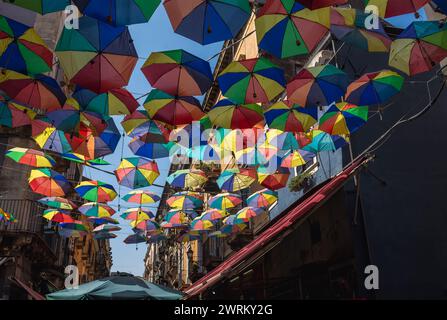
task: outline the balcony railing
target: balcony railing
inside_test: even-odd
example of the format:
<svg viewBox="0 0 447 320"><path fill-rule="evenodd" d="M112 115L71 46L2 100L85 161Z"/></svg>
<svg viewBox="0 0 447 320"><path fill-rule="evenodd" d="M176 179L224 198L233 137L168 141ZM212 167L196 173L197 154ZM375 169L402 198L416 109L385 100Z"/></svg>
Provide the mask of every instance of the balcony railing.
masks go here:
<svg viewBox="0 0 447 320"><path fill-rule="evenodd" d="M26 232L38 234L43 236L43 227L42 210L40 206L35 201L23 199L12 200L10 199L0 199L0 207L6 212L11 214L15 217L16 221L12 222L0 221L0 231L17 232Z"/></svg>

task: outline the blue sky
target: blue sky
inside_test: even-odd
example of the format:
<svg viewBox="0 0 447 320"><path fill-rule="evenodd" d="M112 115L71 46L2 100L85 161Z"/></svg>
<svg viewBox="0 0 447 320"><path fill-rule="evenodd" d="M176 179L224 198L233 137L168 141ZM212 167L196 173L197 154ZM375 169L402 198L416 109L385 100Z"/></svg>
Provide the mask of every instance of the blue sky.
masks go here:
<svg viewBox="0 0 447 320"><path fill-rule="evenodd" d="M208 59L221 50L222 43L203 46L174 33L165 11L161 4L148 23L131 26L130 30L138 53L141 58L147 58L151 52L178 49L183 49L201 58ZM120 221L120 226L122 230L116 233L118 237L111 240L113 255L113 266L112 271L128 272L137 275L142 275L144 270L144 265L143 261L147 248L146 244L130 245L123 244L123 241L127 236L133 233L127 221L124 220L119 217L119 212L113 216ZM146 59L140 59L127 88L136 98L152 90L150 86L140 69ZM90 168L85 168L84 175L88 178L102 181L113 184L118 193L119 188L115 176L106 174ZM101 168L112 172L119 164L121 159L122 140L114 153L104 158L112 164ZM161 175L154 183L164 185L169 165L168 159L157 160ZM123 157L130 157L134 156L127 146L130 140L127 136L124 140L124 148ZM158 187L145 188L161 195L162 189ZM132 190L121 186L120 194L122 196ZM123 117L115 117L115 121L119 129L122 130L120 123ZM121 200L122 211L131 205ZM117 197L111 204L114 209L116 209L119 201ZM213 68L217 58L211 60L212 68ZM144 97L139 103L144 103ZM150 210L156 211L156 207Z"/></svg>

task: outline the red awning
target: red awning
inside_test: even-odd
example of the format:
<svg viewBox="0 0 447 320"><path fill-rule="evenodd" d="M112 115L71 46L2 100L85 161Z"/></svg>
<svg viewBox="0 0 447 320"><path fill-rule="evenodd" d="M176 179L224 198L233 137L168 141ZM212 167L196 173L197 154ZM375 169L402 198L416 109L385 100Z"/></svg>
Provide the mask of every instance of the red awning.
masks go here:
<svg viewBox="0 0 447 320"><path fill-rule="evenodd" d="M28 286L20 280L14 277L10 277L10 280L14 282L17 285L22 288L35 300L46 300L44 296L34 290Z"/></svg>
<svg viewBox="0 0 447 320"><path fill-rule="evenodd" d="M283 232L291 227L296 221L312 211L319 204L323 201L327 200L347 182L357 171L361 166L371 159L368 157L362 157L347 167L340 173L318 189L310 196L303 201L285 215L264 231L256 238L243 248L235 253L217 267L200 279L194 283L184 291L188 296L185 298L190 298L203 292L208 288L214 285L220 281L225 277L225 272L230 270L254 254L262 247L269 243Z"/></svg>

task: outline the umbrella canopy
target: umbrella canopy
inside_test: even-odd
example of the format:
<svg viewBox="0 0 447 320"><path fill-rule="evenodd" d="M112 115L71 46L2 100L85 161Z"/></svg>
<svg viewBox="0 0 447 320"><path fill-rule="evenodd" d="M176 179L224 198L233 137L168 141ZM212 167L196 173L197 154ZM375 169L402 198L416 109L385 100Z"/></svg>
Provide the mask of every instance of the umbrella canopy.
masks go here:
<svg viewBox="0 0 447 320"><path fill-rule="evenodd" d="M117 235L112 233L106 232L98 232L93 235L93 238L98 240L107 239L113 239L117 237Z"/></svg>
<svg viewBox="0 0 447 320"><path fill-rule="evenodd" d="M195 231L207 231L211 230L214 226L212 222L207 220L202 220L198 217L191 222L190 226L190 230Z"/></svg>
<svg viewBox="0 0 447 320"><path fill-rule="evenodd" d="M155 89L150 92L144 104L144 106L147 111L150 118L172 126L183 125L188 124L201 119L204 115L199 101L193 97L189 97L173 96L160 90Z"/></svg>
<svg viewBox="0 0 447 320"><path fill-rule="evenodd" d="M158 143L167 143L169 140L170 131L160 122L154 121L149 117L149 113L145 110L136 110L131 114L126 116L121 123L127 135L133 138L137 137L146 136L147 142Z"/></svg>
<svg viewBox="0 0 447 320"><path fill-rule="evenodd" d="M154 203L160 200L160 197L156 194L152 192L143 190L135 190L130 192L122 198L124 200L128 202L136 203L142 205L140 204Z"/></svg>
<svg viewBox="0 0 447 320"><path fill-rule="evenodd" d="M283 158L281 162L281 166L287 168L294 168L298 167L303 166L309 161L315 157L315 154L311 152L302 150L294 150L288 154Z"/></svg>
<svg viewBox="0 0 447 320"><path fill-rule="evenodd" d="M230 236L232 234L238 233L238 232L242 231L247 228L247 224L242 222L243 223L229 225L225 225L220 228L221 229L217 231L209 234L209 237L215 237L222 238Z"/></svg>
<svg viewBox="0 0 447 320"><path fill-rule="evenodd" d="M161 232L161 226L156 222L152 220L136 220L131 222L131 226L136 229L141 231L145 231L147 235L148 234L153 235L157 234Z"/></svg>
<svg viewBox="0 0 447 320"><path fill-rule="evenodd" d="M220 127L230 129L246 129L256 127L264 127L264 119L262 107L257 104L248 104L244 105L236 104L227 99L225 99L218 102L208 113L208 117L213 124Z"/></svg>
<svg viewBox="0 0 447 320"><path fill-rule="evenodd" d="M149 210L138 207L139 208L130 208L124 211L120 216L122 218L126 220L140 221L142 220L144 221L149 220L155 218L155 217L154 213Z"/></svg>
<svg viewBox="0 0 447 320"><path fill-rule="evenodd" d="M44 197L46 198L39 199L38 202L47 206L50 207L58 209L67 210L73 210L77 208L77 206L71 201L67 199L59 197Z"/></svg>
<svg viewBox="0 0 447 320"><path fill-rule="evenodd" d="M189 231L180 233L178 237L176 237L176 241L180 243L190 242L193 241L200 240L201 238L200 232L199 232L191 230Z"/></svg>
<svg viewBox="0 0 447 320"><path fill-rule="evenodd" d="M288 100L275 103L265 111L265 117L269 128L271 128L289 132L306 132L317 122L318 114L318 108L304 108Z"/></svg>
<svg viewBox="0 0 447 320"><path fill-rule="evenodd" d="M83 155L87 160L96 159L113 153L115 150L121 138L121 134L117 128L113 118L110 117L105 120L106 124L106 128L98 136L95 132L81 124L78 135L71 135L67 137L72 148L71 152Z"/></svg>
<svg viewBox="0 0 447 320"><path fill-rule="evenodd" d="M337 148L335 144L335 137L323 131L319 130L316 129L311 131L308 136L311 140L311 142L303 147L303 150L311 152L315 154L322 151L335 151Z"/></svg>
<svg viewBox="0 0 447 320"><path fill-rule="evenodd" d="M44 111L51 111L62 107L66 101L66 97L59 85L53 78L43 75L27 75L10 70L3 69L0 73L0 90L4 91L11 99L30 107Z"/></svg>
<svg viewBox="0 0 447 320"><path fill-rule="evenodd" d="M393 42L391 46L391 50L389 60L389 65L411 76L432 70L434 66L447 57L447 24L441 24L436 21L416 21L409 25Z"/></svg>
<svg viewBox="0 0 447 320"><path fill-rule="evenodd" d="M294 133L290 132L285 132L280 130L274 129L269 129L266 133L266 141L270 144L282 151L287 150L297 150L302 146L298 140L298 135Z"/></svg>
<svg viewBox="0 0 447 320"><path fill-rule="evenodd" d="M267 0L266 4L259 10L255 21L258 44L260 48L274 55L279 58L287 58L299 55L303 55L311 53L321 41L328 32L330 25L330 12L329 8L310 10L297 1L291 0Z"/></svg>
<svg viewBox="0 0 447 320"><path fill-rule="evenodd" d="M43 214L43 218L47 219L47 220L59 223L74 223L75 220L69 215L69 213L61 211L54 209L46 209Z"/></svg>
<svg viewBox="0 0 447 320"><path fill-rule="evenodd" d="M96 227L92 230L92 232L97 233L104 233L109 232L120 231L121 229L121 227L112 225L103 224Z"/></svg>
<svg viewBox="0 0 447 320"><path fill-rule="evenodd" d="M244 165L263 165L267 163L271 158L277 154L278 150L276 147L266 142L262 142L264 143L259 143L253 147L248 148L236 151L234 154L237 164Z"/></svg>
<svg viewBox="0 0 447 320"><path fill-rule="evenodd" d="M20 104L0 95L0 125L8 127L13 128L30 125L32 121L35 117L36 113L26 106Z"/></svg>
<svg viewBox="0 0 447 320"><path fill-rule="evenodd" d="M225 191L232 192L238 191L249 187L253 183L256 181L256 170L252 168L236 168L232 169L228 169L223 171L217 180L217 183L220 189Z"/></svg>
<svg viewBox="0 0 447 320"><path fill-rule="evenodd" d="M127 85L138 58L133 42L127 27L114 27L106 23L87 16L84 16L79 19L79 28L64 28L55 50L65 75L71 82L98 93L103 93L109 90L123 87Z"/></svg>
<svg viewBox="0 0 447 320"><path fill-rule="evenodd" d="M271 190L278 190L283 188L287 186L288 178L289 180L290 172L288 168L280 167L272 174L268 168L259 167L258 170L258 180L261 185Z"/></svg>
<svg viewBox="0 0 447 320"><path fill-rule="evenodd" d="M52 197L64 196L71 188L71 185L63 175L51 169L45 168L40 169L33 169L30 174L28 181L31 188L35 193L41 194L45 196Z"/></svg>
<svg viewBox="0 0 447 320"><path fill-rule="evenodd" d="M242 27L244 26L251 14L251 8L248 0L198 0L187 4L182 0L165 0L164 5L172 25L175 32L199 43L204 45L231 39L237 36Z"/></svg>
<svg viewBox="0 0 447 320"><path fill-rule="evenodd" d="M161 0L109 0L105 2L101 0L73 0L73 2L83 14L103 21L114 25L123 26L148 22L161 2Z"/></svg>
<svg viewBox="0 0 447 320"><path fill-rule="evenodd" d="M378 27L371 28L367 27L370 17L370 13L366 13L359 10L348 8L332 8L331 15L331 33L339 40L358 48L371 52L388 52L392 41L385 31L381 22L380 21Z"/></svg>
<svg viewBox="0 0 447 320"><path fill-rule="evenodd" d="M180 188L198 188L203 186L208 179L206 175L202 170L194 169L188 169L184 170L179 170L168 176L166 181L173 187Z"/></svg>
<svg viewBox="0 0 447 320"><path fill-rule="evenodd" d="M119 221L110 217L104 217L100 218L94 217L88 217L88 220L92 222L93 224L98 225L107 224L111 224L118 225L119 223Z"/></svg>
<svg viewBox="0 0 447 320"><path fill-rule="evenodd" d="M225 211L216 209L211 209L204 211L198 218L195 218L200 220L213 222L216 221L221 220L227 216L229 214Z"/></svg>
<svg viewBox="0 0 447 320"><path fill-rule="evenodd" d="M46 295L48 300L179 300L183 294L179 291L174 290L163 286L151 283L139 277L135 277L128 274L123 274L115 276L109 277L80 285L77 289L67 289Z"/></svg>
<svg viewBox="0 0 447 320"><path fill-rule="evenodd" d="M242 200L240 195L231 193L221 193L212 197L208 200L208 204L210 208L212 208L224 211L235 207L242 203Z"/></svg>
<svg viewBox="0 0 447 320"><path fill-rule="evenodd" d="M301 3L302 4L308 8L312 10L332 6L344 5L349 1L347 0L298 0L297 2Z"/></svg>
<svg viewBox="0 0 447 320"><path fill-rule="evenodd" d="M185 212L177 210L169 210L163 218L164 221L170 224L169 228L170 227L178 227L182 226L187 225L190 220L189 220L188 216Z"/></svg>
<svg viewBox="0 0 447 320"><path fill-rule="evenodd" d="M35 0L31 1L27 0L15 0L7 2L15 5L41 14L45 14L65 10L66 7L70 5L71 1L69 0Z"/></svg>
<svg viewBox="0 0 447 320"><path fill-rule="evenodd" d="M258 58L231 62L218 76L218 81L223 95L236 103L246 104L257 103L268 103L284 91L286 83L283 70L264 57Z"/></svg>
<svg viewBox="0 0 447 320"><path fill-rule="evenodd" d="M141 234L136 233L138 234L130 235L123 240L124 243L129 244L134 244L143 243L147 242L147 238L143 235Z"/></svg>
<svg viewBox="0 0 447 320"><path fill-rule="evenodd" d="M93 181L84 181L78 184L75 188L76 192L84 199L94 202L107 202L112 201L116 198L117 194L113 186L109 184L99 181L91 180Z"/></svg>
<svg viewBox="0 0 447 320"><path fill-rule="evenodd" d="M345 100L350 103L358 105L370 105L386 103L394 96L400 92L404 83L404 78L395 72L389 70L377 71L379 72L367 73L354 82L348 87Z"/></svg>
<svg viewBox="0 0 447 320"><path fill-rule="evenodd" d="M162 90L167 93L176 96L198 96L204 94L211 86L213 82L213 77L210 66L208 62L193 55L183 50L175 50L159 52L153 52L143 66L142 70L152 87Z"/></svg>
<svg viewBox="0 0 447 320"><path fill-rule="evenodd" d="M54 159L50 156L43 153L43 152L31 149L16 147L15 148L9 149L5 155L9 158L13 160L18 163L26 165L40 168L45 167L53 167L56 163Z"/></svg>
<svg viewBox="0 0 447 320"><path fill-rule="evenodd" d="M129 91L123 88L111 89L104 93L98 94L90 90L82 88L78 86L73 94L73 98L75 98L86 111L99 113L105 115L127 115L133 112L138 108L139 104L138 102Z"/></svg>
<svg viewBox="0 0 447 320"><path fill-rule="evenodd" d="M168 198L166 202L170 207L174 209L187 210L193 210L199 208L203 205L203 198L202 194L195 192L187 191L183 191L174 194Z"/></svg>
<svg viewBox="0 0 447 320"><path fill-rule="evenodd" d="M86 226L80 221L75 220L74 222L62 223L59 224L60 229L59 230L59 234L64 237L81 237L85 236L88 232L88 230Z"/></svg>
<svg viewBox="0 0 447 320"><path fill-rule="evenodd" d="M291 81L287 84L287 97L290 101L305 107L327 106L334 102L339 102L343 98L349 83L349 79L346 73L332 65L328 64L328 65L305 68L301 69Z"/></svg>
<svg viewBox="0 0 447 320"><path fill-rule="evenodd" d="M379 10L379 16L383 18L387 18L391 17L398 16L410 13L415 13L418 18L417 11L427 4L431 0L364 0L365 6L371 5L372 6L376 6Z"/></svg>
<svg viewBox="0 0 447 320"><path fill-rule="evenodd" d="M447 14L447 3L443 0L433 0L434 4L437 6L437 10L438 10L444 13L445 14Z"/></svg>
<svg viewBox="0 0 447 320"><path fill-rule="evenodd" d="M65 132L57 129L48 122L49 120L42 119L32 120L32 137L41 149L50 151L62 154L65 153L69 153L73 151L72 147L69 142Z"/></svg>
<svg viewBox="0 0 447 320"><path fill-rule="evenodd" d="M67 153L65 154L61 154L62 158L78 163L86 165L94 166L101 165L110 165L110 163L101 158L89 160L83 155L78 154L74 153Z"/></svg>
<svg viewBox="0 0 447 320"><path fill-rule="evenodd" d="M248 222L255 217L259 216L264 213L266 212L263 208L255 207L246 207L242 209L235 214L235 219L240 220L246 222Z"/></svg>
<svg viewBox="0 0 447 320"><path fill-rule="evenodd" d="M132 157L128 158L124 158L121 162L118 168L114 171L118 181L118 183L129 188L134 189L145 187L152 185L157 178L160 174L157 163L154 161L138 157Z"/></svg>
<svg viewBox="0 0 447 320"><path fill-rule="evenodd" d="M116 211L109 206L102 203L94 202L89 202L91 203L86 203L82 205L78 208L79 212L88 217L102 218L107 217L111 217L115 212Z"/></svg>
<svg viewBox="0 0 447 320"><path fill-rule="evenodd" d="M16 222L14 215L6 212L1 208L0 209L0 221L5 221L9 223L10 222Z"/></svg>
<svg viewBox="0 0 447 320"><path fill-rule="evenodd" d="M175 149L175 143L171 142L165 144L159 143L155 143L151 142L152 139L150 135L143 135L145 136L137 137L133 138L129 144L129 149L136 155L152 159L158 159L168 157L171 155L171 150Z"/></svg>
<svg viewBox="0 0 447 320"><path fill-rule="evenodd" d="M247 199L247 205L250 207L259 208L263 208L265 209L269 207L278 201L278 192L268 189L263 189L254 193L250 196Z"/></svg>
<svg viewBox="0 0 447 320"><path fill-rule="evenodd" d="M26 74L36 74L48 72L52 70L53 60L53 53L46 45L39 35L35 31L34 29L27 26L16 21L0 15L0 67Z"/></svg>
<svg viewBox="0 0 447 320"><path fill-rule="evenodd" d="M356 131L367 122L368 118L368 106L359 106L343 102L344 103L339 103L330 107L320 119L319 125L319 129L332 135L349 135Z"/></svg>

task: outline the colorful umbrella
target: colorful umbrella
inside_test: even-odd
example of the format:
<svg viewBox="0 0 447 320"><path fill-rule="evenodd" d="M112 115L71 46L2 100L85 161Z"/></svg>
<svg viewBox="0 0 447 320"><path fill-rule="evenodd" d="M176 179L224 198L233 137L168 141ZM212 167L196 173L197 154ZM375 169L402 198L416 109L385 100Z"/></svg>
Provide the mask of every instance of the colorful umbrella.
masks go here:
<svg viewBox="0 0 447 320"><path fill-rule="evenodd" d="M31 120L35 118L36 113L29 108L25 106L13 101L6 98L0 95L0 125L8 127L13 128L29 125L31 124Z"/></svg>
<svg viewBox="0 0 447 320"><path fill-rule="evenodd" d="M109 232L120 231L122 227L110 225L104 224L102 225L98 226L92 230L93 233L104 232Z"/></svg>
<svg viewBox="0 0 447 320"><path fill-rule="evenodd" d="M201 238L201 236L199 232L195 231L191 231L187 232L182 232L177 238L176 236L176 241L182 243L194 241L202 239Z"/></svg>
<svg viewBox="0 0 447 320"><path fill-rule="evenodd" d="M339 103L330 107L320 119L319 122L319 130L326 132L332 135L349 135L356 131L367 122L368 118L368 112L369 108L366 106L359 106L343 102L344 103Z"/></svg>
<svg viewBox="0 0 447 320"><path fill-rule="evenodd" d="M133 112L138 108L139 104L130 92L123 88L113 89L101 94L97 94L90 90L78 87L72 96L79 102L86 111L94 112L106 115L127 115Z"/></svg>
<svg viewBox="0 0 447 320"><path fill-rule="evenodd" d="M117 236L117 235L112 233L106 232L98 232L93 235L93 238L97 240L112 239L116 238Z"/></svg>
<svg viewBox="0 0 447 320"><path fill-rule="evenodd" d="M170 132L162 123L157 121L153 121L146 110L136 110L131 114L126 116L121 123L127 135L133 138L137 137L146 136L147 142L158 143L167 143L169 139Z"/></svg>
<svg viewBox="0 0 447 320"><path fill-rule="evenodd" d="M53 78L43 75L36 75L32 76L23 74L10 70L3 69L0 73L0 90L3 90L9 97L17 102L22 103L30 107L44 111L51 111L62 107L66 100L66 97L59 85Z"/></svg>
<svg viewBox="0 0 447 320"><path fill-rule="evenodd" d="M209 235L210 237L213 236L221 238L226 237L239 232L242 231L247 228L247 224L245 223L238 223L240 224L226 225L225 225L218 231Z"/></svg>
<svg viewBox="0 0 447 320"><path fill-rule="evenodd" d="M447 2L446 2L443 0L433 0L433 2L436 6L436 10L445 14L447 14Z"/></svg>
<svg viewBox="0 0 447 320"><path fill-rule="evenodd" d="M289 132L306 132L317 122L318 114L318 108L304 108L290 101L281 101L274 104L267 109L264 114L269 128L272 128Z"/></svg>
<svg viewBox="0 0 447 320"><path fill-rule="evenodd" d="M16 21L0 15L0 67L26 74L38 74L48 72L52 70L53 62L53 54L33 28L27 26Z"/></svg>
<svg viewBox="0 0 447 320"><path fill-rule="evenodd" d="M62 154L65 153L69 153L73 151L72 147L64 131L58 130L48 122L49 120L40 119L38 120L32 120L32 137L41 149L50 151Z"/></svg>
<svg viewBox="0 0 447 320"><path fill-rule="evenodd" d="M211 86L213 82L213 77L209 63L181 49L161 52L153 52L143 66L142 70L152 87L156 88L175 96L198 96L204 94Z"/></svg>
<svg viewBox="0 0 447 320"><path fill-rule="evenodd" d="M85 236L88 232L88 230L86 226L80 221L75 220L74 222L68 223L60 223L59 226L60 227L59 232L60 235L66 237L80 237Z"/></svg>
<svg viewBox="0 0 447 320"><path fill-rule="evenodd" d="M289 180L290 173L289 169L283 167L279 167L273 174L268 168L259 167L258 170L258 180L261 185L271 190L278 190L283 188L287 186L288 178Z"/></svg>
<svg viewBox="0 0 447 320"><path fill-rule="evenodd" d="M244 26L251 14L251 8L248 0L199 0L187 4L182 0L166 0L163 4L167 12L172 25L175 32L199 43L205 45L231 39L237 36L242 27Z"/></svg>
<svg viewBox="0 0 447 320"><path fill-rule="evenodd" d="M110 163L100 158L89 160L83 155L78 154L74 153L68 153L64 154L61 154L62 158L78 163L86 165L94 166L99 165L110 165Z"/></svg>
<svg viewBox="0 0 447 320"><path fill-rule="evenodd" d="M372 16L368 13L365 13L359 10L348 8L332 8L331 15L331 33L339 40L358 48L371 52L388 52L392 41L391 39L385 31L381 22L380 21L378 27L370 28L368 26L369 20Z"/></svg>
<svg viewBox="0 0 447 320"><path fill-rule="evenodd" d="M216 221L221 220L227 216L228 215L225 211L221 210L214 209L210 209L205 211L200 215L200 216L196 218L201 220L213 222Z"/></svg>
<svg viewBox="0 0 447 320"><path fill-rule="evenodd" d="M246 207L242 209L235 214L235 219L240 220L246 222L248 222L255 217L259 216L264 213L266 212L263 208L255 207Z"/></svg>
<svg viewBox="0 0 447 320"><path fill-rule="evenodd" d="M114 25L123 26L148 22L161 2L161 0L108 0L105 2L102 0L73 0L74 4L78 7L81 12L86 15Z"/></svg>
<svg viewBox="0 0 447 320"><path fill-rule="evenodd" d="M58 209L67 210L73 210L77 208L77 206L71 201L67 199L59 197L44 197L46 198L39 199L38 202L47 206L50 207Z"/></svg>
<svg viewBox="0 0 447 320"><path fill-rule="evenodd" d="M124 211L120 216L122 218L126 220L132 220L137 221L144 220L149 220L155 218L155 214L150 211L139 207L140 208L130 208Z"/></svg>
<svg viewBox="0 0 447 320"><path fill-rule="evenodd" d="M0 221L5 221L9 223L10 222L16 222L14 215L6 212L1 208L0 209Z"/></svg>
<svg viewBox="0 0 447 320"><path fill-rule="evenodd" d="M284 157L281 162L281 166L287 168L294 168L298 167L303 166L309 161L315 157L315 154L311 152L302 150L294 150Z"/></svg>
<svg viewBox="0 0 447 320"><path fill-rule="evenodd" d="M141 220L137 221L132 221L130 224L133 228L144 231L148 234L154 235L159 233L161 230L161 226L156 222L152 220Z"/></svg>
<svg viewBox="0 0 447 320"><path fill-rule="evenodd" d="M91 180L93 181L84 181L78 184L75 188L76 192L84 199L94 202L107 202L112 201L116 198L117 194L113 186L109 184L99 181Z"/></svg>
<svg viewBox="0 0 447 320"><path fill-rule="evenodd" d="M114 27L104 22L85 16L84 16L78 19L79 23L79 28L64 28L55 50L66 77L73 83L98 93L103 93L113 89L120 88L127 85L138 59L133 42L127 27Z"/></svg>
<svg viewBox="0 0 447 320"><path fill-rule="evenodd" d="M45 168L40 169L35 169L31 170L30 175L28 180L31 188L35 193L41 194L48 197L53 197L64 196L71 189L71 185L63 175L51 169Z"/></svg>
<svg viewBox="0 0 447 320"><path fill-rule="evenodd" d="M83 155L87 160L96 159L113 153L115 150L121 138L121 134L117 128L113 118L110 117L105 120L107 126L98 137L90 128L88 128L83 125L80 126L79 134L77 136L73 135L67 137L72 147L72 152Z"/></svg>
<svg viewBox="0 0 447 320"><path fill-rule="evenodd" d="M157 243L161 241L166 240L167 238L164 234L160 233L158 234L153 234L149 235L147 239L147 243Z"/></svg>
<svg viewBox="0 0 447 320"><path fill-rule="evenodd" d="M145 187L152 185L157 178L160 174L157 163L154 161L138 157L132 157L128 158L124 158L121 162L119 166L114 172L117 178L118 183L129 188L134 189Z"/></svg>
<svg viewBox="0 0 447 320"><path fill-rule="evenodd" d="M66 7L70 5L71 1L69 0L32 0L34 1L26 0L9 0L7 2L15 5L41 14L45 14L59 11L63 11Z"/></svg>
<svg viewBox="0 0 447 320"><path fill-rule="evenodd" d="M367 73L354 82L348 87L345 100L350 103L358 105L372 105L385 103L400 92L404 83L404 78L395 72L387 70L379 71L377 72Z"/></svg>
<svg viewBox="0 0 447 320"><path fill-rule="evenodd" d="M203 205L203 197L200 193L188 191L183 191L174 194L165 201L171 208L185 210L193 210L199 208Z"/></svg>
<svg viewBox="0 0 447 320"><path fill-rule="evenodd" d="M107 224L111 224L118 225L119 223L119 221L110 217L104 217L100 218L92 217L88 217L88 220L92 222L93 224L98 225Z"/></svg>
<svg viewBox="0 0 447 320"><path fill-rule="evenodd" d="M217 180L217 184L221 190L232 192L238 191L249 187L253 183L256 181L256 170L252 168L235 168L233 169L228 169L223 171Z"/></svg>
<svg viewBox="0 0 447 320"><path fill-rule="evenodd" d="M244 165L263 165L267 163L273 156L277 154L278 150L276 147L266 142L262 143L258 143L255 147L251 147L237 151L234 154L235 159L237 164Z"/></svg>
<svg viewBox="0 0 447 320"><path fill-rule="evenodd" d="M259 103L268 103L283 92L286 83L283 70L266 58L262 57L258 58L231 62L218 76L218 81L223 95L236 103L244 104Z"/></svg>
<svg viewBox="0 0 447 320"><path fill-rule="evenodd" d="M7 151L6 156L18 163L40 168L45 167L53 167L56 163L54 159L49 156L44 154L43 152L32 149L20 148L21 147L16 147Z"/></svg>
<svg viewBox="0 0 447 320"><path fill-rule="evenodd" d="M325 66L320 66L301 69L293 79L287 84L287 98L291 101L305 107L327 106L334 102L340 102L346 91L349 81L347 74L332 65L323 65Z"/></svg>
<svg viewBox="0 0 447 320"><path fill-rule="evenodd" d="M251 195L247 198L247 205L251 207L259 208L263 208L265 209L269 207L278 201L278 192L268 189L263 189L261 190L256 192Z"/></svg>
<svg viewBox="0 0 447 320"><path fill-rule="evenodd" d="M234 215L230 215L223 220L224 225L230 225L228 226L235 225L245 224L245 221L236 217L236 214L232 214Z"/></svg>
<svg viewBox="0 0 447 320"><path fill-rule="evenodd" d="M447 24L441 24L436 21L416 21L409 25L393 42L391 46L391 50L389 60L389 65L411 76L432 70L434 66L447 57Z"/></svg>
<svg viewBox="0 0 447 320"><path fill-rule="evenodd" d="M160 200L160 197L156 194L152 192L143 190L135 190L130 192L122 198L124 200L128 202L136 203L142 205L140 204L154 203Z"/></svg>
<svg viewBox="0 0 447 320"><path fill-rule="evenodd" d="M186 169L184 170L178 170L169 176L168 176L166 180L172 187L179 188L199 188L203 186L208 179L206 175L202 170L194 169Z"/></svg>
<svg viewBox="0 0 447 320"><path fill-rule="evenodd" d="M270 144L283 151L286 150L296 150L303 146L298 142L298 135L291 132L284 132L280 130L274 129L269 129L266 133L266 141Z"/></svg>
<svg viewBox="0 0 447 320"><path fill-rule="evenodd" d="M387 18L391 17L398 16L410 13L415 13L417 18L420 15L416 12L427 4L430 0L364 0L365 6L376 6L379 10L379 16L383 18Z"/></svg>
<svg viewBox="0 0 447 320"><path fill-rule="evenodd" d="M75 221L68 213L61 211L53 209L47 209L49 210L45 210L42 217L50 221L61 223L72 223Z"/></svg>
<svg viewBox="0 0 447 320"><path fill-rule="evenodd" d="M242 203L242 199L240 198L242 197L237 194L227 193L221 193L212 197L208 200L208 204L210 208L219 209L217 210L225 211L227 210L235 207Z"/></svg>
<svg viewBox="0 0 447 320"><path fill-rule="evenodd" d="M302 4L306 7L312 10L332 6L344 5L349 1L347 0L298 0L296 1Z"/></svg>
<svg viewBox="0 0 447 320"><path fill-rule="evenodd" d="M176 226L182 226L186 225L189 221L187 214L182 211L175 210L171 210L163 217L164 221L172 225L172 226L169 227Z"/></svg>
<svg viewBox="0 0 447 320"><path fill-rule="evenodd" d="M150 118L173 126L189 124L191 122L200 120L204 115L201 109L200 101L193 97L189 97L173 96L162 91L155 89L150 92L144 104L145 109L147 110Z"/></svg>
<svg viewBox="0 0 447 320"><path fill-rule="evenodd" d="M315 154L320 152L323 151L335 151L337 148L335 144L335 137L323 131L319 130L316 129L311 131L308 136L311 140L311 142L303 147L303 150L311 152Z"/></svg>
<svg viewBox="0 0 447 320"><path fill-rule="evenodd" d="M171 155L171 150L175 149L175 144L171 142L166 144L156 143L151 142L152 138L148 135L143 135L145 136L137 137L133 138L129 144L129 149L136 155L152 159L158 159L168 157Z"/></svg>
<svg viewBox="0 0 447 320"><path fill-rule="evenodd" d="M198 218L197 218L193 220L190 225L190 230L195 231L207 231L211 230L214 226L213 223L207 220L202 220Z"/></svg>
<svg viewBox="0 0 447 320"><path fill-rule="evenodd" d="M79 212L88 217L94 217L98 218L111 217L116 211L109 206L102 203L94 202L90 202L82 205L78 208Z"/></svg>
<svg viewBox="0 0 447 320"><path fill-rule="evenodd" d="M210 120L214 125L229 129L246 129L256 127L264 127L264 119L262 107L256 104L248 104L244 105L236 104L226 99L220 101L207 113Z"/></svg>
<svg viewBox="0 0 447 320"><path fill-rule="evenodd" d="M294 0L268 0L264 6L259 11L255 20L258 43L258 47L280 58L285 58L312 53L324 37L328 33L330 25L330 12L329 8L310 10Z"/></svg>
<svg viewBox="0 0 447 320"><path fill-rule="evenodd" d="M133 234L135 235L130 235L123 240L124 243L129 244L133 244L144 243L148 241L148 240L144 235L140 234Z"/></svg>

